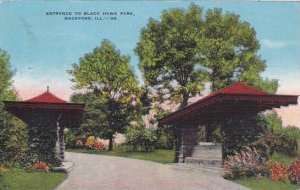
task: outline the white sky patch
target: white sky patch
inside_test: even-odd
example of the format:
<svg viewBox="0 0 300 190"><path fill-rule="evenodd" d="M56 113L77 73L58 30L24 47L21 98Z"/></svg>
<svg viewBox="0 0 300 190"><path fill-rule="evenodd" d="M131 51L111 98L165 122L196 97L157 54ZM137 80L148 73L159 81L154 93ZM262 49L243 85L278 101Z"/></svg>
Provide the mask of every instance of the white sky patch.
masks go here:
<svg viewBox="0 0 300 190"><path fill-rule="evenodd" d="M281 48L291 45L299 45L296 42L290 41L273 40L270 39L263 39L262 41L262 45L269 48Z"/></svg>

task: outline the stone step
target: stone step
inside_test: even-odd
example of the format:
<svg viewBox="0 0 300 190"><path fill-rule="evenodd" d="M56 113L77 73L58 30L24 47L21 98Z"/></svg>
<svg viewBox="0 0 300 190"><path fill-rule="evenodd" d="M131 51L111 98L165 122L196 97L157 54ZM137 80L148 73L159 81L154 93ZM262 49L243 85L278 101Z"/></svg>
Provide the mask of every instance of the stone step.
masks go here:
<svg viewBox="0 0 300 190"><path fill-rule="evenodd" d="M216 150L210 149L197 149L193 148L193 151L196 152L223 152L219 149L214 149Z"/></svg>
<svg viewBox="0 0 300 190"><path fill-rule="evenodd" d="M207 146L197 145L193 148L196 150L220 150L221 148L222 147L216 146Z"/></svg>
<svg viewBox="0 0 300 190"><path fill-rule="evenodd" d="M222 143L208 142L198 142L198 145L205 146L222 146Z"/></svg>
<svg viewBox="0 0 300 190"><path fill-rule="evenodd" d="M211 159L211 158L220 159L222 160L222 146L220 143L206 142L199 142L198 145L197 145L193 148L193 152L191 157L194 158Z"/></svg>
<svg viewBox="0 0 300 190"><path fill-rule="evenodd" d="M209 153L205 152L207 153L199 152L193 152L192 156L190 157L197 158L214 158L223 160L222 159L222 154L218 153Z"/></svg>
<svg viewBox="0 0 300 190"><path fill-rule="evenodd" d="M186 157L184 163L188 164L192 164L199 165L203 167L215 167L220 168L222 165L222 159L214 158L198 158L190 157Z"/></svg>
<svg viewBox="0 0 300 190"><path fill-rule="evenodd" d="M221 176L222 169L218 167L212 167L199 165L193 164L180 163L176 163L171 165L173 166L173 167L177 169L186 169L201 170L201 172L204 172L208 174L214 175Z"/></svg>

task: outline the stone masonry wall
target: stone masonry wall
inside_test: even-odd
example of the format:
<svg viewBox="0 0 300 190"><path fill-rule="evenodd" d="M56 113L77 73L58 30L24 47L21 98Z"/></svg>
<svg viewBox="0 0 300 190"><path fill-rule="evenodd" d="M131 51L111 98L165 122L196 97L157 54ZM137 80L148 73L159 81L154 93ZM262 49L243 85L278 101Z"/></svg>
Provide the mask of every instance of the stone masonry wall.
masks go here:
<svg viewBox="0 0 300 190"><path fill-rule="evenodd" d="M178 162L181 163L183 163L185 158L187 157L191 157L191 156L193 152L193 148L198 144L199 138L199 134L198 136L199 130L199 128L200 127L191 125L181 126L181 145L179 149L179 158Z"/></svg>

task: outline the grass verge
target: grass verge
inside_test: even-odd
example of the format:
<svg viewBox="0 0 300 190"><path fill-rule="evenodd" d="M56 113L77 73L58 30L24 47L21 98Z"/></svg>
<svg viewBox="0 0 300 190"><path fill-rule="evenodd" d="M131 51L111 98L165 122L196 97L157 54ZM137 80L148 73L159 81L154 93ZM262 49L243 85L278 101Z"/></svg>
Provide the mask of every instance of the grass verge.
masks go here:
<svg viewBox="0 0 300 190"><path fill-rule="evenodd" d="M152 152L131 152L119 150L109 151L88 150L83 149L67 149L66 151L72 152L83 153L95 154L113 156L117 156L122 157L133 158L138 159L151 161L161 163L165 163L163 164L169 163L173 163L174 155L174 150L156 150Z"/></svg>
<svg viewBox="0 0 300 190"><path fill-rule="evenodd" d="M267 178L268 177L263 177L259 179L255 178L246 178L235 180L233 181L235 182L250 188L250 189L255 190L299 190L300 186L295 185L288 183L290 182L272 181Z"/></svg>
<svg viewBox="0 0 300 190"><path fill-rule="evenodd" d="M3 171L0 173L1 177L0 182L0 190L52 190L55 188L66 178L66 174L62 173L49 172L31 171L26 171L22 169L10 168L12 169L6 170L8 171Z"/></svg>

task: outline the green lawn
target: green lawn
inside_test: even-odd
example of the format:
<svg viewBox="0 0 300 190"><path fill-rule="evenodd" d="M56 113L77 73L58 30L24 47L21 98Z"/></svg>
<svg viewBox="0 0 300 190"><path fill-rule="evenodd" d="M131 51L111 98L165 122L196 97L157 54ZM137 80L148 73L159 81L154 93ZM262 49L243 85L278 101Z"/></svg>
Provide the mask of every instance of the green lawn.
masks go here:
<svg viewBox="0 0 300 190"><path fill-rule="evenodd" d="M66 151L73 152L83 153L96 154L112 156L117 156L145 160L162 163L172 163L174 158L174 150L156 150L152 152L129 152L120 150L108 151L87 150L84 149L69 149Z"/></svg>
<svg viewBox="0 0 300 190"><path fill-rule="evenodd" d="M66 174L62 173L47 172L31 171L27 171L20 169L9 169L8 171L4 171L0 173L1 174L0 179L0 190L52 190L60 184L66 178Z"/></svg>
<svg viewBox="0 0 300 190"><path fill-rule="evenodd" d="M250 188L253 190L299 190L300 188L300 186L294 185L287 182L272 181L270 180L266 177L262 177L261 179L251 178L247 178L236 180L233 181L235 182Z"/></svg>

